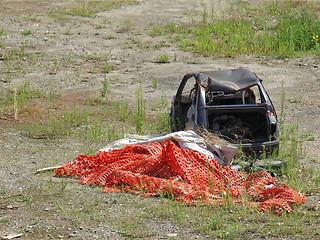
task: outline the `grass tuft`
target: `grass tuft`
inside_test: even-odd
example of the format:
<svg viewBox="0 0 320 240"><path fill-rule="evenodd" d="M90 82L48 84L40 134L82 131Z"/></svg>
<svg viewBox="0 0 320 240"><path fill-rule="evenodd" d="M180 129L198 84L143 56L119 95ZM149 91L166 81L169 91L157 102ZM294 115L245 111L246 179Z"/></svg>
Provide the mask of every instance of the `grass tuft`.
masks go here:
<svg viewBox="0 0 320 240"><path fill-rule="evenodd" d="M28 30L21 31L20 34L26 36L34 34L32 33L34 32L30 29L26 29Z"/></svg>
<svg viewBox="0 0 320 240"><path fill-rule="evenodd" d="M170 62L170 57L164 54L165 55L162 55L155 59L154 60L153 62L156 63L170 63L171 61Z"/></svg>
<svg viewBox="0 0 320 240"><path fill-rule="evenodd" d="M5 30L1 29L0 30L0 36L6 36L7 34L7 32Z"/></svg>

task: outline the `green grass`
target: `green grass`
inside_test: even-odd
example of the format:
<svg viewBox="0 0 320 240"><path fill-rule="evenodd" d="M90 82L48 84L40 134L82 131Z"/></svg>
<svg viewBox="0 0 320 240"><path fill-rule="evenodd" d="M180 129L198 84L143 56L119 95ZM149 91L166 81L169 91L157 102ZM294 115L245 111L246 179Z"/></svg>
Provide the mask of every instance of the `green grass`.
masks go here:
<svg viewBox="0 0 320 240"><path fill-rule="evenodd" d="M155 78L154 79L152 82L152 88L155 89L157 88L158 84L158 80L159 79Z"/></svg>
<svg viewBox="0 0 320 240"><path fill-rule="evenodd" d="M6 36L7 34L7 32L5 30L1 29L0 30L0 36Z"/></svg>
<svg viewBox="0 0 320 240"><path fill-rule="evenodd" d="M152 61L155 63L170 63L171 61L170 62L170 57L165 54L163 55L162 55Z"/></svg>
<svg viewBox="0 0 320 240"><path fill-rule="evenodd" d="M22 45L20 49L18 49L14 48L4 54L4 59L5 61L20 60L28 54L25 54L24 50L24 46Z"/></svg>
<svg viewBox="0 0 320 240"><path fill-rule="evenodd" d="M104 63L104 79L102 83L103 85L103 89L102 87L101 94L102 98L106 98L108 101L108 95L110 86L110 82L108 78L107 79L107 75L110 71L110 67L108 63L108 56L106 55Z"/></svg>
<svg viewBox="0 0 320 240"><path fill-rule="evenodd" d="M61 137L67 135L74 134L76 128L88 123L88 114L84 111L82 111L76 108L63 110L59 115L49 108L48 109L47 116L48 120L44 121L40 121L35 123L33 122L25 124L24 135L30 138L43 139L47 139Z"/></svg>
<svg viewBox="0 0 320 240"><path fill-rule="evenodd" d="M74 7L69 10L65 10L64 14L66 15L75 16L86 17L90 18L94 18L96 13L97 13L97 10L91 7L87 6L77 6L75 7Z"/></svg>
<svg viewBox="0 0 320 240"><path fill-rule="evenodd" d="M3 119L9 119L12 115L15 120L21 120L25 121L22 133L25 137L40 139L55 139L70 135L76 136L79 141L90 145L97 144L103 145L125 137L125 133L151 134L170 132L169 119L169 115L167 108L166 98L162 95L160 107L157 112L150 115L146 116L146 111L145 100L142 94L142 87L139 87L136 92L136 106L129 105L128 101L124 99L117 101L99 98L93 99L85 99L82 103L75 100L71 102L65 107L62 106L64 101L61 96L49 94L36 90L31 89L29 82L26 82L16 89L8 90L6 94L2 94L0 100L0 117ZM102 89L107 88L103 85Z"/></svg>
<svg viewBox="0 0 320 240"><path fill-rule="evenodd" d="M25 81L22 85L18 87L8 91L0 97L0 107L2 114L2 116L7 116L4 114L13 115L14 115L14 119L18 121L18 113L19 115L23 115L30 110L30 99L33 98L37 98L41 96L43 97L47 96L38 89L39 90L32 90L30 89L30 85L28 81Z"/></svg>
<svg viewBox="0 0 320 240"><path fill-rule="evenodd" d="M32 35L34 32L30 29L26 29L28 30L21 31L20 34L25 36Z"/></svg>
<svg viewBox="0 0 320 240"><path fill-rule="evenodd" d="M294 57L298 57L306 55L316 56L320 53L319 50L320 21L312 10L313 5L307 3L301 4L295 4L290 2L284 3L275 2L258 8L250 8L246 6L239 5L231 10L230 14L226 13L221 17L215 16L213 10L211 17L205 10L203 14L201 22L193 22L189 24L177 24L169 23L164 28L154 27L150 35L170 35L173 41L177 42L184 51L191 51L206 56L225 57L223 56L232 57L244 55L269 56L279 58Z"/></svg>
<svg viewBox="0 0 320 240"><path fill-rule="evenodd" d="M94 18L97 13L110 10L114 8L118 8L124 6L132 5L133 4L137 4L137 1L129 0L113 0L109 1L89 1L85 3L80 2L76 2L73 6L67 9L53 12L51 12L51 16L55 17L55 18L63 21L67 20L62 15L77 16L89 18Z"/></svg>
<svg viewBox="0 0 320 240"><path fill-rule="evenodd" d="M122 122L126 122L126 121L130 120L130 117L132 113L132 111L127 101L123 99L118 102L114 102L116 114L118 117Z"/></svg>
<svg viewBox="0 0 320 240"><path fill-rule="evenodd" d="M31 192L26 192L21 197L21 201L34 202L43 195L52 202L64 217L73 219L77 222L89 222L94 225L112 221L112 228L128 238L151 238L156 236L154 230L150 229L150 224L157 225L165 223L173 224L181 228L187 228L191 233L204 235L210 238L237 239L278 238L313 238L318 236L314 229L320 224L318 212L303 206L296 207L292 213L281 216L271 213L261 213L256 209L248 206L231 204L227 202L221 206L216 205L208 206L187 206L168 197L160 194L158 198L144 198L123 193L115 194L109 194L101 193L101 188L87 188L81 185L81 191L68 187L69 179L61 179L60 182L50 180L42 184L43 193L39 194L39 187ZM50 104L57 107L48 108L46 114L50 117L45 121L34 122L25 126L25 136L39 138L57 138L61 141L69 137L78 141L86 147L81 149L82 153L95 154L99 146L101 147L108 143L123 137L133 129L137 133L148 134L165 133L170 131L169 126L170 119L167 111L168 103L165 95L160 99L153 119L146 112L142 87L138 87L136 95L136 106L130 106L126 100L114 101L98 101L93 105L86 105L83 110L77 101L71 109L60 109L58 102L59 97L49 99ZM286 126L284 116L281 127L281 141L279 157L288 161L288 168L283 170L277 178L294 189L311 195L316 194L315 189L320 184L320 175L314 171L302 167L300 161L302 156L301 143L307 136L299 136L297 126ZM17 96L24 93L26 101L31 102L40 98L43 104L46 99L43 94L38 94L30 88L30 84L26 83L17 89ZM125 207L122 214L114 216L112 211L120 205ZM11 90L8 101L13 102ZM34 105L30 104L27 109L32 109ZM45 172L43 176L53 176L46 174Z"/></svg>
<svg viewBox="0 0 320 240"><path fill-rule="evenodd" d="M142 134L145 123L146 118L145 101L142 94L142 88L140 84L140 86L136 92L137 98L135 119L136 123L136 131L138 134Z"/></svg>

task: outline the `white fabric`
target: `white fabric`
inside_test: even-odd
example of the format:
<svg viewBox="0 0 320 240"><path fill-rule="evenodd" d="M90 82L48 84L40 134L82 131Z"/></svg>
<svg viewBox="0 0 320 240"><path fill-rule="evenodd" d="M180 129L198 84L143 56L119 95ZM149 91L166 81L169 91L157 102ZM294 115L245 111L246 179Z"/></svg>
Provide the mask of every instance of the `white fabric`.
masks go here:
<svg viewBox="0 0 320 240"><path fill-rule="evenodd" d="M127 145L138 144L144 144L148 143L155 142L163 143L170 140L176 141L182 149L188 149L200 152L205 154L216 159L220 164L225 165L231 164L233 156L237 150L237 148L233 146L229 145L219 146L221 145L210 145L211 152L208 149L208 147L202 137L198 135L192 130L187 131L183 131L175 132L165 135L138 136L132 136L131 138L123 139L114 142L108 145L104 148L99 150L100 151L110 152L115 149L121 149ZM212 151L213 150L218 155L215 155Z"/></svg>

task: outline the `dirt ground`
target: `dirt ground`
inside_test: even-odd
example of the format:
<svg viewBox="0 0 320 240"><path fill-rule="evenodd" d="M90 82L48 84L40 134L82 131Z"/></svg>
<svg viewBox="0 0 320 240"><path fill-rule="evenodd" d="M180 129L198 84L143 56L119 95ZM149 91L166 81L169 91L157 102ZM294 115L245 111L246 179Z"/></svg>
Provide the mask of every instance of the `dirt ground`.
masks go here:
<svg viewBox="0 0 320 240"><path fill-rule="evenodd" d="M20 1L0 0L0 26L7 34L0 37L5 43L5 47L0 50L0 56L11 49L20 48L24 41L24 51L30 53L33 59L26 58L22 64L23 70L17 68L13 70L15 74L9 74L7 66L0 59L0 87L5 90L20 86L25 80L29 81L31 88L58 92L64 96L75 92L87 95L98 94L101 88L103 79L103 64L85 59L102 59L108 56L108 63L112 69L108 75L111 80L110 98L122 97L130 101L134 101L134 93L141 81L144 97L148 103L158 102L164 94L170 99L174 95L183 76L187 72L214 69L246 68L254 72L264 80L264 85L280 115L281 99L283 88L285 92L284 112L288 124L298 124L300 133L313 137L303 143L305 157L301 163L320 171L320 58L306 58L278 60L248 56L233 58L222 58L204 57L180 50L165 37L153 37L149 34L153 27L171 21L188 21L192 18L196 19L205 6L209 9L213 8L218 13L233 1L199 1L195 0L163 1L149 0L141 1L137 4L99 13L93 18L70 16L63 18L56 17L52 12L71 7L74 1L53 2L40 0ZM63 140L28 139L20 134L19 123L2 119L0 123L0 179L0 233L23 233L22 239L53 239L57 238L88 239L123 239L128 238L105 223L94 226L80 220L75 220L63 214L63 208L59 209L55 203L57 197L63 195L65 208L86 204L84 196L90 194L97 197L110 212L110 222L116 221L116 214L127 201L132 203L127 207L132 212L134 204L153 204L151 199L146 199L126 194L101 194L101 189L76 184L77 180L69 179L65 187L60 179L50 178L48 174L35 175L34 171L39 168L65 163L82 153L80 144L70 136ZM202 235L168 221L161 224L149 223L155 234L151 238L168 239L173 236L180 239L207 238ZM168 64L157 64L152 61L163 54L169 55L172 60L176 56L177 60ZM46 182L47 191L40 192L36 189L43 187L40 182ZM155 78L159 79L157 89L152 89L152 82ZM57 192L53 186L66 188L66 192ZM34 34L20 34L29 28ZM69 188L73 189L73 195L67 194ZM142 234L141 238L149 238L152 236ZM103 147L97 145L97 150Z"/></svg>

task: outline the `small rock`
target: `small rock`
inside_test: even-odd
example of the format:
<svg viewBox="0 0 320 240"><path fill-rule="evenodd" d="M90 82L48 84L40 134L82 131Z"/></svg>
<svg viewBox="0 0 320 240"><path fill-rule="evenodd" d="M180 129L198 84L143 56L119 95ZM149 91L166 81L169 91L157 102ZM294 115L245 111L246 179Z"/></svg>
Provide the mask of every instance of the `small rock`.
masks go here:
<svg viewBox="0 0 320 240"><path fill-rule="evenodd" d="M7 208L9 209L13 209L13 206L12 205L8 205Z"/></svg>
<svg viewBox="0 0 320 240"><path fill-rule="evenodd" d="M177 237L178 234L174 233L170 233L166 235L169 237Z"/></svg>

